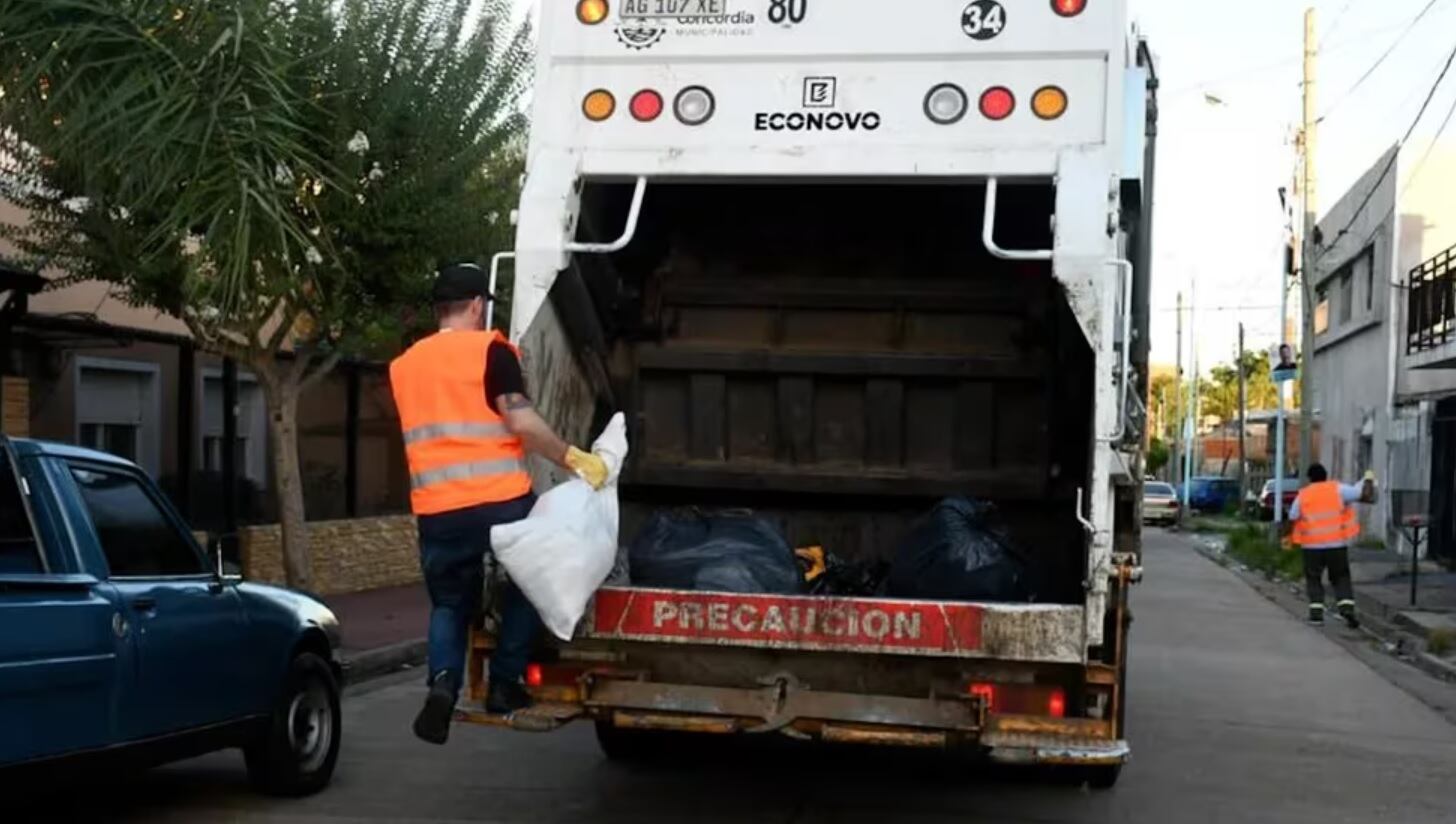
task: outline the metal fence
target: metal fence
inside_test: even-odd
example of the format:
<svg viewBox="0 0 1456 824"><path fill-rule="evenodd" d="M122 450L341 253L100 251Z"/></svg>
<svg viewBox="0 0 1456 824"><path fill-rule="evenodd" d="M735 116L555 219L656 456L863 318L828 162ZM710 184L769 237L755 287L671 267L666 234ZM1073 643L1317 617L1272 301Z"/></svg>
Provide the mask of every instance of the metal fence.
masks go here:
<svg viewBox="0 0 1456 824"><path fill-rule="evenodd" d="M1407 354L1414 354L1427 351L1456 341L1456 246L1452 246L1411 271L1407 323Z"/></svg>

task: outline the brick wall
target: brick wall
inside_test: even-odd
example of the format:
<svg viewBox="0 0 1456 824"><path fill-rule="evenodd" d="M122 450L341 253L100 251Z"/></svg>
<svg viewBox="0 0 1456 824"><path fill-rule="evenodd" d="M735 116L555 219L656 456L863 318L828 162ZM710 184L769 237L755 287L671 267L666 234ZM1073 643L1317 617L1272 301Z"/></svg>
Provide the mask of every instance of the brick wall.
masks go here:
<svg viewBox="0 0 1456 824"><path fill-rule="evenodd" d="M8 377L0 377L0 413L0 434L16 437L28 437L30 433L30 413L29 384L25 378Z"/></svg>
<svg viewBox="0 0 1456 824"><path fill-rule="evenodd" d="M342 594L415 583L422 580L419 564L415 522L412 516L388 517L310 523L314 594L322 595ZM276 525L244 528L240 533L239 546L244 580L282 585L285 581L281 552L281 529Z"/></svg>

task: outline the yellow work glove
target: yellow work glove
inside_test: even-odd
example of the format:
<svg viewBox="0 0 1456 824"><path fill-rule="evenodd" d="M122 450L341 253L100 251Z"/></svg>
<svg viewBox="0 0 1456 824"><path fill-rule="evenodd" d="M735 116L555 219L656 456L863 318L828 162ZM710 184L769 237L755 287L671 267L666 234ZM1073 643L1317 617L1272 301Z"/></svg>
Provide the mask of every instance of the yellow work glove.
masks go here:
<svg viewBox="0 0 1456 824"><path fill-rule="evenodd" d="M596 490L602 489L608 481L609 471L607 466L602 458L592 453L586 452L573 446L568 449L564 462L580 479L585 481Z"/></svg>

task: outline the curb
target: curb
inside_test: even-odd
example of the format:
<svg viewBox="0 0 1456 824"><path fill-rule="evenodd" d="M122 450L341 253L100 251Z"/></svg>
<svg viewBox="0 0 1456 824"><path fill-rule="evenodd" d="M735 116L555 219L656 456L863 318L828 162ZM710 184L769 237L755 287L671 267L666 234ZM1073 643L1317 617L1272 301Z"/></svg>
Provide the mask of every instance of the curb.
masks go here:
<svg viewBox="0 0 1456 824"><path fill-rule="evenodd" d="M344 650L341 654L345 685L351 685L389 674L403 669L423 665L427 659L428 645L426 639L414 639L383 647L367 650Z"/></svg>
<svg viewBox="0 0 1456 824"><path fill-rule="evenodd" d="M1361 632L1385 645L1391 657L1408 664L1428 675L1447 683L1456 683L1456 666L1422 650L1424 636L1401 627L1390 615L1384 604L1369 598L1361 598L1357 592L1357 604L1362 622ZM1237 560L1197 540L1188 542L1198 553L1232 573L1252 589L1296 618L1303 617L1303 604L1296 598L1292 600L1283 588L1294 583L1281 578L1270 579L1262 574L1242 567ZM1379 605L1379 610L1367 609L1367 603Z"/></svg>

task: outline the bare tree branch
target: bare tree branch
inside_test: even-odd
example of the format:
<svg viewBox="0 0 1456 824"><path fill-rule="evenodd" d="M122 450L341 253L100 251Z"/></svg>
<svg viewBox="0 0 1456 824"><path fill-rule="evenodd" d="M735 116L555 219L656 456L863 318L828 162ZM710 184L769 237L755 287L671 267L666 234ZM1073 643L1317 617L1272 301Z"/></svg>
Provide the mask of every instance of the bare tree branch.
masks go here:
<svg viewBox="0 0 1456 824"><path fill-rule="evenodd" d="M295 304L289 303L280 322L279 326L275 329L266 344L268 351L276 353L285 343L288 335L293 329L301 313Z"/></svg>
<svg viewBox="0 0 1456 824"><path fill-rule="evenodd" d="M303 378L300 382L300 392L306 391L315 385L327 375L334 370L340 361L343 353L340 349L335 349L313 367Z"/></svg>
<svg viewBox="0 0 1456 824"><path fill-rule="evenodd" d="M184 322L200 348L238 361L251 362L256 359L256 350L246 344L232 339L224 334L217 334L205 328L193 318L184 318Z"/></svg>

